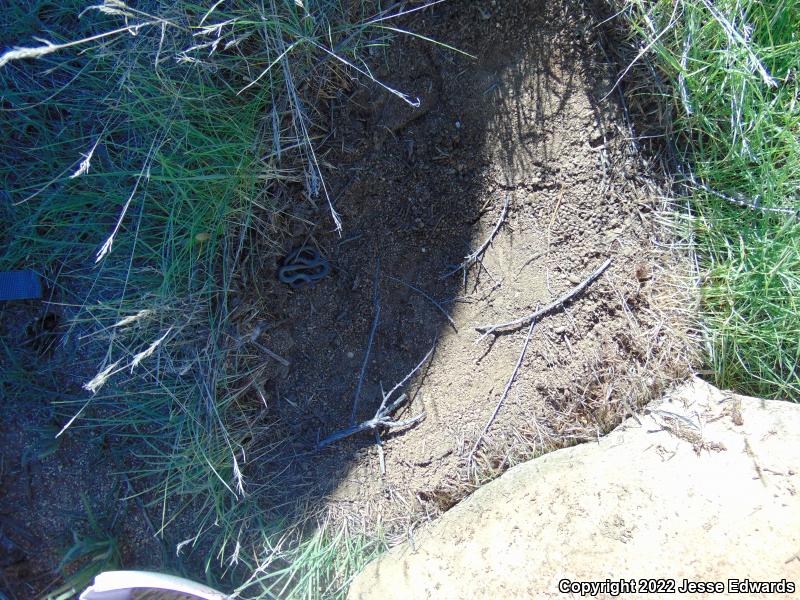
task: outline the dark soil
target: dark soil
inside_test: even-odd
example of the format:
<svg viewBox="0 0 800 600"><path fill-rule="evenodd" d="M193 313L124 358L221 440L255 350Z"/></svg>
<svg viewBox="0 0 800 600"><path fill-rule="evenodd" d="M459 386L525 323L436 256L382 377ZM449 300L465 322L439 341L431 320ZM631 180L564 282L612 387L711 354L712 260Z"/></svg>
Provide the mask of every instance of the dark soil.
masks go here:
<svg viewBox="0 0 800 600"><path fill-rule="evenodd" d="M75 535L90 540L102 539L90 526L90 518L96 518L99 531L115 536L119 543L123 564L142 568L182 570L154 536L155 530L141 500L131 498L135 493L127 477L121 474L129 464L130 448L124 440L116 439L105 431L76 428L56 438L64 423L53 404L87 397L81 386L95 367L82 357L78 340L66 334L65 315L70 315L70 309L59 305L60 295L48 291L45 302L29 302L0 305L0 330L4 343L17 345L16 362L3 363L3 368L21 370L28 379L25 390L41 390L40 394L21 395L9 384L17 377L6 372L2 380L2 418L0 422L0 584L0 598L21 599L37 598L61 583L56 567L75 540Z"/></svg>
<svg viewBox="0 0 800 600"><path fill-rule="evenodd" d="M659 229L653 221L659 198L645 180L647 172L612 88L615 73L605 62L591 19L578 4L529 1L490 6L454 1L424 12L408 26L478 57L473 59L416 39L401 39L375 75L390 87L420 97L421 108L413 109L377 86L360 81L346 97L330 102L329 184L345 227L340 237L320 204L323 225L307 227L302 213L284 227L297 233L283 246L313 245L334 264L334 274L313 287L297 292L275 282L270 264L249 299L271 329L258 340L292 364L261 381L268 411L281 428L275 439L292 439L283 452L252 466L246 476L257 482L282 472L277 488L362 524L390 523L400 532L418 518L445 510L468 490L467 456L493 411L517 362L526 331L481 339L474 327L511 320L530 313L572 288L609 257L613 266L568 308L538 323L515 383L479 453L477 478L501 471L511 462L547 449L600 435L631 409L657 392L684 367L685 338L675 312L667 258L655 245ZM376 272L379 290L380 316L356 411L358 423L374 416L382 393L404 378L435 344L434 356L408 386L409 401L395 415L399 421L425 412L423 422L383 434L386 474L381 476L376 438L364 432L315 452L315 442L348 426L376 309ZM509 199L508 214L479 265L445 276L488 238ZM439 303L453 319L452 325L431 299Z"/></svg>
<svg viewBox="0 0 800 600"><path fill-rule="evenodd" d="M616 71L606 63L596 28L583 3L534 1L477 3L453 0L413 15L401 25L474 54L474 59L404 35L386 56L375 56L375 76L387 85L420 98L421 108L413 109L378 86L362 80L319 104L326 137L327 185L345 228L337 235L325 201L312 202L297 188L290 212L279 215L276 229L288 232L277 255L273 240L249 251L264 253L263 270L242 281L238 300L254 318L242 325L242 337L259 327L258 343L290 362L288 368L264 355L274 366L254 386L248 401L264 405L270 427L242 471L251 489L270 481L263 506L279 515L302 507L328 511L372 531L378 524L399 535L454 504L475 482L535 453L603 434L621 417L683 372L686 329L675 313L671 258L656 244L658 199L613 89ZM81 517L80 490L108 508L130 550L124 550L125 567L171 568L149 529L142 506L126 498L130 491L112 459L125 451L100 437L78 434L41 459L27 462L36 429L57 428L45 406L5 406L0 435L2 450L1 530L18 550L3 562L2 585L11 598L28 598L49 583L72 524ZM394 413L401 420L425 412L419 424L382 433L386 473L381 475L375 437L364 432L316 451L317 441L350 425L354 399L376 311L376 281L381 311L356 411L356 422L372 418L381 402L381 389L390 390L435 346L433 356L406 388L410 400ZM475 327L527 315L575 286L608 257L614 262L601 278L566 308L538 322L514 384L478 452L476 469L467 468L469 451L492 414L518 360L526 330L481 339ZM276 280L281 257L304 243L314 247L332 263L332 273L311 287L295 290ZM446 277L446 273L484 242L496 226L507 198L509 212L479 263ZM435 299L454 321L452 325L430 299ZM49 360L66 360L58 346Z"/></svg>

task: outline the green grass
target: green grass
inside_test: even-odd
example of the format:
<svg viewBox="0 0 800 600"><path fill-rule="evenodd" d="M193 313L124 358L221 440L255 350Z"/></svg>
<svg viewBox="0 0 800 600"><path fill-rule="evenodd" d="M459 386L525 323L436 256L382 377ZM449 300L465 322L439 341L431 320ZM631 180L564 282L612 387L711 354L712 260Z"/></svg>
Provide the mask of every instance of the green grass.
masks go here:
<svg viewBox="0 0 800 600"><path fill-rule="evenodd" d="M88 526L84 532L72 529L72 543L64 553L58 568L64 579L64 584L47 594L46 600L68 600L75 597L92 583L96 575L102 572L119 569L121 562L118 539L109 527L99 521L92 510L87 496L82 493L81 498Z"/></svg>
<svg viewBox="0 0 800 600"><path fill-rule="evenodd" d="M322 524L282 524L271 511L273 489L249 484L250 460L270 450L253 446L263 426L249 389L264 367L264 357L246 341L251 322L234 308L235 291L254 278L261 260L280 242L272 221L283 184L300 183L325 197L314 151L313 107L301 98L330 92L361 63L360 56L395 30L367 17L381 7L358 2L347 11L335 0L137 3L136 10L114 0L90 10L82 0L22 0L0 13L6 44L35 49L0 60L0 142L5 150L0 168L0 269L34 268L46 274L64 313L70 348L81 348L56 370L31 374L30 356L0 339L0 389L10 395L46 397L54 403L68 436L71 428L90 428L116 436L132 451L129 479L165 533L191 514L190 546L202 552L208 580L213 583L225 572L249 573L240 595L255 598L342 597L352 573L386 544ZM747 393L800 400L800 247L800 224L791 213L800 207L800 1L626 0L624 13L661 85L662 123L669 129L692 201L692 233L702 269L702 315L717 383ZM117 554L111 540L99 535L79 540L67 556ZM64 373L89 387L81 394L64 391Z"/></svg>
<svg viewBox="0 0 800 600"><path fill-rule="evenodd" d="M248 564L251 575L236 591L237 596L245 599L310 600L321 598L343 598L346 594L351 581L364 565L387 549L387 543L379 531L368 536L350 532L345 525L332 526L328 520L314 524L309 532L291 527L276 527L274 534L264 530L257 560Z"/></svg>
<svg viewBox="0 0 800 600"><path fill-rule="evenodd" d="M800 203L800 2L793 0L676 0L629 0L623 4L625 18L634 31L640 51L640 63L649 63L654 69L644 75L659 83L660 120L675 146L674 157L680 177L692 199L692 232L702 274L702 323L708 342L710 360L717 385L764 397L800 400L800 224L797 219ZM651 89L639 88L633 95L653 95Z"/></svg>
<svg viewBox="0 0 800 600"><path fill-rule="evenodd" d="M190 504L202 516L198 525L226 518L226 510L240 498L234 478L235 453L247 431L232 426L245 419L236 408L235 388L248 371L221 333L229 320L226 293L241 246L236 241L261 232L252 226L254 202L272 205L259 186L278 180L270 164L258 158L271 144L263 141L263 117L271 107L271 88L257 87L238 97L226 80L235 77L236 57L226 56L208 63L178 62L174 59L190 32L166 30L169 36L163 43L160 28L150 28L133 36L118 37L81 55L47 55L36 63L7 64L3 72L10 110L2 114L3 145L20 149L0 175L14 202L15 235L2 260L6 268L25 266L49 271L70 308L70 336L83 338L80 360L88 379L109 367L113 385L98 385L81 397L64 399L54 388L51 396L65 422L79 414L72 427L102 427L140 441L133 480L144 485L150 504L161 503L162 528ZM98 143L87 173L71 178L82 158ZM119 25L103 15L86 33ZM95 263L105 242L113 236L112 250ZM163 67L154 65L158 49L170 57ZM197 14L180 14L180 23L198 21ZM125 326L125 317L140 316ZM235 371L225 372L226 361Z"/></svg>
<svg viewBox="0 0 800 600"><path fill-rule="evenodd" d="M331 92L367 49L386 44L387 29L366 17L381 6L357 2L346 10L335 0L203 3L155 1L132 8L115 0L89 10L82 0L26 0L2 12L0 23L12 45L32 49L0 58L0 144L7 150L0 165L0 269L33 268L45 274L64 313L68 351L62 363L31 377L31 358L5 341L0 342L0 384L6 393L49 398L64 424L60 436L80 427L102 431L124 441L132 485L160 521L155 526L163 533L191 514L190 547L203 551L207 579L213 583L239 556L257 567L268 559L254 548L276 527L269 485L250 486L248 458L270 450L255 447L262 404L249 393L265 367L265 357L247 341L251 317L234 309L235 290L246 286L281 240L273 222L282 185L299 182L325 199L324 184L316 161L312 106L301 98ZM265 598L278 580L284 593L305 597L324 580L339 581L360 553L353 540L312 528L280 556L293 558L275 577L263 569L250 586ZM84 384L85 393L64 393L64 377ZM291 537L304 526L275 533Z"/></svg>

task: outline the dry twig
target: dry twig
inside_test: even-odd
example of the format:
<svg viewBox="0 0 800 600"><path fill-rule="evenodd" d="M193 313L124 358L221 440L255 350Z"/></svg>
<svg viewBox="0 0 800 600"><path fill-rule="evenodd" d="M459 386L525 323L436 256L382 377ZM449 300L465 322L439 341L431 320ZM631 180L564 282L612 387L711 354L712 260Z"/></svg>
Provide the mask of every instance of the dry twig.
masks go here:
<svg viewBox="0 0 800 600"><path fill-rule="evenodd" d="M447 311L443 308L441 304L421 289L407 282L402 279L391 276L388 276L388 278L405 286L411 290L416 292L432 303L445 317L451 325L456 332L457 328L454 320Z"/></svg>
<svg viewBox="0 0 800 600"><path fill-rule="evenodd" d="M533 313L512 321L504 323L477 327L476 330L484 334L483 337L501 330L505 332L517 329L529 323L535 322L540 318L563 306L585 290L591 284L610 266L612 259L610 258L605 261L581 283L558 299Z"/></svg>
<svg viewBox="0 0 800 600"><path fill-rule="evenodd" d="M718 191L705 184L697 179L692 172L687 169L682 169L689 172L687 178L692 185L684 184L689 191L694 191L692 186L735 205L757 211L768 213L773 213L800 216L800 210L795 208L781 207L774 207L764 206L759 203L760 198L757 196L753 199L748 199L738 195L729 195Z"/></svg>
<svg viewBox="0 0 800 600"><path fill-rule="evenodd" d="M356 425L339 431L331 435L317 443L317 449L320 449L335 442L364 431L369 431L376 432L383 428L387 429L403 427L413 424L424 418L425 414L424 412L412 418L401 421L396 421L391 419L390 414L403 403L407 400L407 394L402 394L397 400L386 406L388 395L384 400L373 418Z"/></svg>
<svg viewBox="0 0 800 600"><path fill-rule="evenodd" d="M386 474L385 461L385 457L383 449L383 442L378 431L374 431L374 435L378 452L379 459L380 473L382 476Z"/></svg>
<svg viewBox="0 0 800 600"><path fill-rule="evenodd" d="M235 337L237 349L248 343L253 344L274 360L286 367L290 367L290 362L262 344L257 341L265 329L264 323L257 323L251 332L245 336L239 336Z"/></svg>
<svg viewBox="0 0 800 600"><path fill-rule="evenodd" d="M481 442L496 418L512 386L523 360L537 320L533 319L530 323L526 338L514 369L491 416L484 426L482 431L475 442L469 455L467 463L471 464L478 449Z"/></svg>
<svg viewBox="0 0 800 600"><path fill-rule="evenodd" d="M364 431L371 431L376 434L380 434L381 430L405 427L418 422L425 417L425 411L409 419L399 421L393 420L390 415L407 400L407 395L403 394L389 404L392 395L421 368L434 352L436 342L421 361L396 385L387 393L383 394L383 399L373 418L339 431L318 442L316 449L320 449L335 442Z"/></svg>
<svg viewBox="0 0 800 600"><path fill-rule="evenodd" d="M465 257L463 262L442 276L442 280L463 269L466 277L466 272L474 263L478 262L483 254L488 248L505 220L507 213L510 199L510 195L506 194L503 207L499 218L492 232L476 251Z"/></svg>
<svg viewBox="0 0 800 600"><path fill-rule="evenodd" d="M379 276L380 265L378 263L375 274L373 296L373 301L375 313L369 336L367 348L360 373L353 401L350 423L354 427L356 420L356 416L357 410L367 366L380 317L381 309L380 295Z"/></svg>

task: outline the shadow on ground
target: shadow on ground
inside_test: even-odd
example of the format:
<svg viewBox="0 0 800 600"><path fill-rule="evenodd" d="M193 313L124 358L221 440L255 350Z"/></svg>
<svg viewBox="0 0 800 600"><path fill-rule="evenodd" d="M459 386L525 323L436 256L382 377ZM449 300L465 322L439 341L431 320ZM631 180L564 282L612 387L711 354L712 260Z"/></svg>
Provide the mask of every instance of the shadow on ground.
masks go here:
<svg viewBox="0 0 800 600"><path fill-rule="evenodd" d="M375 83L343 77L335 92L317 98L317 130L328 190L344 225L340 236L335 232L326 201L309 199L300 185L283 190L282 212L259 216L286 235L280 242L282 255L302 245L315 247L332 265L331 273L313 286L295 290L277 281L276 239L251 239L249 254L264 258L259 270L241 275L237 297L242 336L251 336L265 366L236 401L259 417L241 464L246 494L241 503L246 531L264 523L295 522L335 506L345 517L369 526L397 515L381 504L425 503L463 461L465 444L471 444L493 408L519 353L519 337L509 336L488 348L474 344L474 326L529 312L570 288L614 250L617 262L608 272L614 283L589 296L580 312L550 319L541 339L533 341L521 392L497 420L505 433L549 410L600 431L605 424L594 407L627 402L618 377L597 374L604 352L622 361L626 374L649 360L632 335L624 332L634 311L648 307L640 293L647 285L631 276L650 232L638 211L641 203L624 171L628 150L613 101L600 101L611 88L608 68L598 56L583 2L531 0L488 4L452 0L415 13L397 25L452 45L473 57L403 34L385 55L374 56L374 76L387 85L421 99L414 110ZM54 453L34 483L39 500L26 500L24 485L0 498L0 517L26 510L46 534L64 537L79 506L66 507L57 490L88 469L99 490L92 502L131 501L123 481L120 494L108 489L116 462L102 461L105 439L76 437ZM415 368L432 347L436 372L428 361L402 390L410 399L393 414L401 420L426 412L425 421L381 434L392 465L382 479L375 437L366 431L317 450L319 440L374 416L383 395ZM195 535L197 516L186 510L166 532L165 555L141 538L124 558L126 567L175 570L174 545ZM16 455L29 443L18 422L9 415L3 420L4 460L23 481L31 471ZM501 232L481 263L445 276L490 236L509 200ZM205 544L183 550L202 578ZM145 510L122 512L124 521L141 520ZM58 427L42 409L39 428ZM572 429L561 427L562 439L579 439ZM124 531L147 532L149 527L138 522Z"/></svg>
<svg viewBox="0 0 800 600"><path fill-rule="evenodd" d="M509 214L525 219L537 217L543 206L526 206L537 192L556 193L574 165L596 176L599 153L578 158L565 169L564 158L572 144L603 143L603 119L595 103L599 85L591 73L598 70L587 44L586 20L580 7L569 3L530 1L485 8L468 2L449 2L430 8L409 21L408 27L472 54L474 58L403 35L376 69L376 78L422 101L416 110L376 85L361 81L323 107L330 116L327 138L328 183L345 228L337 237L323 202L312 216L299 196L293 220L294 236L285 242L284 252L304 243L316 246L333 264L333 274L313 287L294 292L274 281L275 264L265 265L249 301L260 308L267 332L260 341L292 364L288 369L278 366L261 384L270 427L261 443L268 448L276 440L290 440L277 451L262 452L245 477L268 485L274 496L263 499L283 516L286 507L324 505L358 462L373 461L375 479L380 478L374 436L367 431L317 451L316 442L353 424L351 417L363 366L363 384L355 411L355 424L373 417L380 405L382 394L404 378L440 339L457 333L441 309L453 315L476 294L501 287L503 282L481 263L471 268L466 282L461 271L444 276L485 240L500 217L506 196L511 198ZM413 417L424 409L415 396L426 380L427 365L411 380L409 404L396 412L398 420ZM377 309L374 297L378 272L380 314L368 362L364 362ZM462 372L451 373L452 394L461 395ZM407 430L383 432L385 441L407 435ZM531 232L509 231L527 243ZM519 204L512 196L519 190L527 200ZM451 414L449 419L457 423L463 415ZM471 327L458 334L474 335ZM354 484L367 482L359 474Z"/></svg>

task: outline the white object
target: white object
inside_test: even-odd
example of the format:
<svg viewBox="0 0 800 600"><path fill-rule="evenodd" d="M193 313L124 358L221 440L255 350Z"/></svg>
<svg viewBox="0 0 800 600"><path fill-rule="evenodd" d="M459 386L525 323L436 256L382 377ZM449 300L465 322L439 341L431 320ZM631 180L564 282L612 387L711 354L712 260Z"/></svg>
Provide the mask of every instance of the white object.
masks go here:
<svg viewBox="0 0 800 600"><path fill-rule="evenodd" d="M111 571L101 573L95 577L94 585L88 588L79 596L79 600L132 600L134 590L145 590L152 591L161 590L178 594L184 594L202 600L229 600L228 596L204 585L178 577L153 572L141 571ZM171 596L165 596L164 600Z"/></svg>

